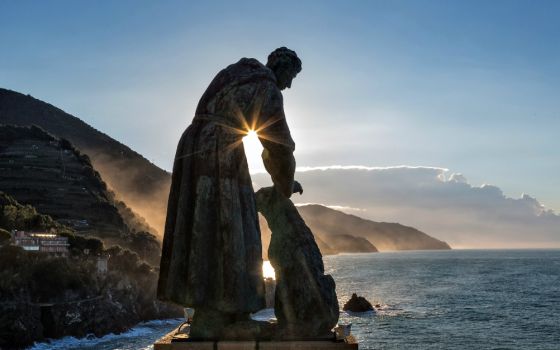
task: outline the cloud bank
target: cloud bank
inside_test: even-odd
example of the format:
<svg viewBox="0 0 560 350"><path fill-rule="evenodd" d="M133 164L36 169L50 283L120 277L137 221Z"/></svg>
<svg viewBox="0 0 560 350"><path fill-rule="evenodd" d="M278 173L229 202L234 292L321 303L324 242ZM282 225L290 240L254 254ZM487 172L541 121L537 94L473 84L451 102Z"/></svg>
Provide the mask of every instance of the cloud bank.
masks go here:
<svg viewBox="0 0 560 350"><path fill-rule="evenodd" d="M516 199L506 197L499 187L490 185L474 186L470 184L465 176L445 168L400 166L393 167L339 166L297 168L296 179L302 184L304 191L302 196L295 194L292 198L296 204L311 203L318 203L375 221L395 222L415 227L437 238L445 241L455 248L537 248L560 247L560 216L544 207L534 198L525 194ZM271 181L267 174L257 173L252 176L256 188L270 185Z"/></svg>

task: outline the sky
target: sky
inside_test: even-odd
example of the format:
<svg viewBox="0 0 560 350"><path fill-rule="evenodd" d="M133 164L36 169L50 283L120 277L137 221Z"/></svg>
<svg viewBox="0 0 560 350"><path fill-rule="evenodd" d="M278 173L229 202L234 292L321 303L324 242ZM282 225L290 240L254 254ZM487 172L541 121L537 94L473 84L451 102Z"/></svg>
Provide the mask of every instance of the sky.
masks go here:
<svg viewBox="0 0 560 350"><path fill-rule="evenodd" d="M303 61L303 70L284 94L285 111L296 146L296 160L300 167L353 166L376 167L434 167L465 175L471 186L497 185L506 197L519 199L525 192L547 208L560 212L560 114L560 20L560 2L556 1L269 1L201 2L175 1L0 1L0 86L25 93L57 106L124 143L164 169L170 170L178 138L192 119L198 99L217 72L242 57L254 57L264 62L269 52L282 45L295 50Z"/></svg>
<svg viewBox="0 0 560 350"><path fill-rule="evenodd" d="M445 241L454 249L481 249L560 248L560 215L544 208L538 200L528 195L518 198L508 198L499 187L490 185L478 186L471 185L467 177L442 168L401 166L397 167L330 166L326 167L310 167L297 171L296 176L305 189L302 195L294 194L291 198L296 205L319 204L373 221L394 222L413 227L434 237ZM252 178L256 188L272 184L267 173L254 174Z"/></svg>

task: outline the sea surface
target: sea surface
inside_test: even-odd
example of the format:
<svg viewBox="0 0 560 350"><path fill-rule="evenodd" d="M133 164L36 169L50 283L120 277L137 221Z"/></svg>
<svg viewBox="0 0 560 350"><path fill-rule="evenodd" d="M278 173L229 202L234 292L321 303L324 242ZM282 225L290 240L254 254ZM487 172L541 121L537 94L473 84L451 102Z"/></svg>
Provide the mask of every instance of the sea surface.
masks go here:
<svg viewBox="0 0 560 350"><path fill-rule="evenodd" d="M453 250L449 251L420 251L349 254L324 257L326 272L334 277L341 307L353 293L364 296L374 304L379 304L375 311L354 316L341 312L340 323L352 323L352 332L359 340L361 349L560 349L560 250ZM48 343L37 344L31 349L152 349L152 343L178 325L180 320L144 322L125 334L85 339L66 338Z"/></svg>

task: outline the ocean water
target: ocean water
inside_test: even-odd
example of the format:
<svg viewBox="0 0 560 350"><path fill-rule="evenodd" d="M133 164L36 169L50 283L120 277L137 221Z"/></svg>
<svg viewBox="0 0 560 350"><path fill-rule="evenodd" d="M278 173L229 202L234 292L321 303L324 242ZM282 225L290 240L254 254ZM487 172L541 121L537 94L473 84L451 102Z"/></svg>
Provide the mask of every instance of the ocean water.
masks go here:
<svg viewBox="0 0 560 350"><path fill-rule="evenodd" d="M135 327L124 333L118 334L109 334L102 337L96 337L92 335L84 338L67 337L46 342L37 343L27 350L76 350L80 349L101 350L112 350L116 349L125 350L149 350L153 349L153 343L161 337L174 329L181 324L182 319L169 319L165 320L157 320L140 323Z"/></svg>
<svg viewBox="0 0 560 350"><path fill-rule="evenodd" d="M352 323L352 330L361 343L360 349L560 349L560 250L455 250L451 251L424 251L345 255L325 258L326 271L335 277L340 306L355 292L364 296L372 302L381 304L381 309L373 315L359 316L341 315L341 322Z"/></svg>
<svg viewBox="0 0 560 350"><path fill-rule="evenodd" d="M374 304L381 305L373 312L353 316L342 312L340 323L352 323L352 332L359 340L361 349L560 349L560 250L453 250L449 251L426 251L388 252L368 254L349 254L324 257L326 272L334 277L341 307L353 293L364 296ZM48 343L36 344L32 349L93 349L98 350L121 349L152 349L151 343L180 324L180 319L143 323L125 334L85 339L66 338Z"/></svg>

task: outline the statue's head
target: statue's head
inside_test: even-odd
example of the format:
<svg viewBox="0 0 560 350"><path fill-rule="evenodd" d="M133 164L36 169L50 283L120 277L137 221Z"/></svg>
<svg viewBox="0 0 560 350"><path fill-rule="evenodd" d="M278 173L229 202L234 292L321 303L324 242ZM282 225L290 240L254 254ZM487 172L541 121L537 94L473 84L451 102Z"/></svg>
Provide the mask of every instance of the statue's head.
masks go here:
<svg viewBox="0 0 560 350"><path fill-rule="evenodd" d="M290 88L293 78L301 71L302 67L301 61L295 52L285 47L280 47L273 51L268 57L268 61L266 66L272 70L276 76L278 88L282 90L286 88Z"/></svg>

